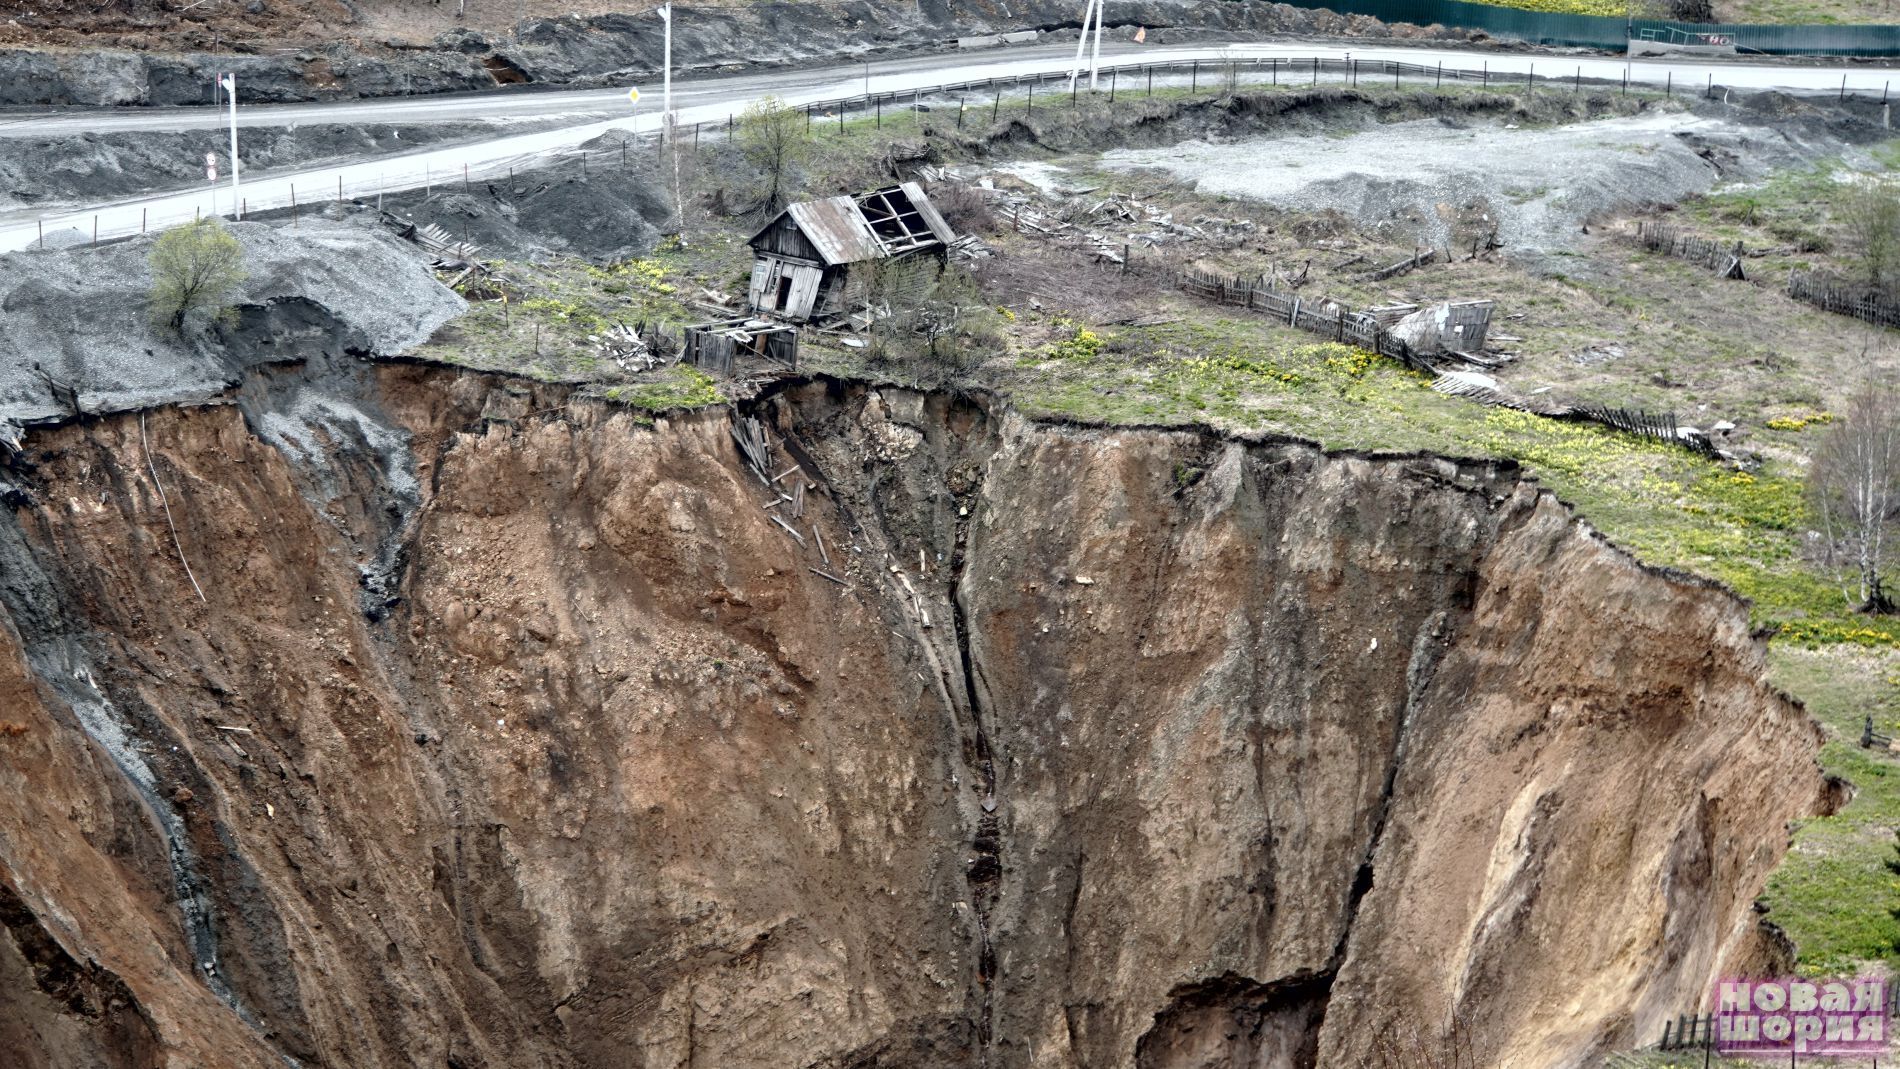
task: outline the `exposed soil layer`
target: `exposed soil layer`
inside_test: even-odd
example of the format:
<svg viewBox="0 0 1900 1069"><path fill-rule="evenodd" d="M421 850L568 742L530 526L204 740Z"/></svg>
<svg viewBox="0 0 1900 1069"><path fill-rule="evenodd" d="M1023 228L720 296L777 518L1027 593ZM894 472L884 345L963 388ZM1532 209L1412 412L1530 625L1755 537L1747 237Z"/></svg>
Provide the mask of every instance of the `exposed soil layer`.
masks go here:
<svg viewBox="0 0 1900 1069"><path fill-rule="evenodd" d="M323 0L262 0L158 11L134 0L130 9L64 0L35 1L31 14L16 12L0 29L0 51L0 104L208 104L215 72L234 68L251 102L276 102L472 90L519 83L587 85L645 77L659 70L663 48L658 19L651 14L606 13L520 20L506 32L485 32L439 20L427 33L366 36L352 5ZM852 0L837 4L773 4L679 9L674 58L677 70L815 62L894 51L953 49L959 37L1018 31L1077 31L1081 12L1063 0L931 0L916 4ZM1466 39L1468 33L1436 27L1389 26L1374 19L1250 0L1112 0L1105 6L1104 27L1119 34L1147 27L1150 42L1270 33Z"/></svg>
<svg viewBox="0 0 1900 1069"><path fill-rule="evenodd" d="M1786 823L1821 804L1814 726L1769 687L1741 606L1722 590L1637 565L1506 464L1327 454L1305 443L1030 423L993 401L826 382L787 385L752 405L811 484L801 543L775 523L717 408L652 423L548 385L316 355L252 371L234 404L100 417L31 433L22 488L0 528L0 1017L24 1066L595 1066L1350 1066L1387 1022L1460 1022L1484 1065L1570 1066L1654 1032L1732 958L1760 953L1751 901L1786 846Z"/></svg>

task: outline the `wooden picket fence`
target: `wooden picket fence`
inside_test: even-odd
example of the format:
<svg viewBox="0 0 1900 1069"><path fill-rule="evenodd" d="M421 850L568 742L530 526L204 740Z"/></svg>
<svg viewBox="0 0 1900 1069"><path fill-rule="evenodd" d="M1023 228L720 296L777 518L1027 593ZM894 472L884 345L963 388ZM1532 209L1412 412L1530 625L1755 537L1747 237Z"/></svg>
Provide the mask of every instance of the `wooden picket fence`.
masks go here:
<svg viewBox="0 0 1900 1069"><path fill-rule="evenodd" d="M1885 327L1900 327L1900 304L1880 295L1831 287L1810 273L1791 271L1787 289L1789 296L1833 313L1849 316Z"/></svg>
<svg viewBox="0 0 1900 1069"><path fill-rule="evenodd" d="M1673 1021L1665 1021L1663 1035L1659 1048L1664 1051L1701 1049L1713 1046L1715 1035L1715 1014L1701 1015L1680 1015Z"/></svg>

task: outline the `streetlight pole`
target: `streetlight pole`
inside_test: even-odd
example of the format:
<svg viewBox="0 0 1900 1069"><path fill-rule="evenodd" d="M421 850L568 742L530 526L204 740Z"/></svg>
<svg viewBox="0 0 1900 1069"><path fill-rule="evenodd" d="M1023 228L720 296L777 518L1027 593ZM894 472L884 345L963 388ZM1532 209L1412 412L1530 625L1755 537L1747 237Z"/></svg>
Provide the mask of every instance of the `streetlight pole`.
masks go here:
<svg viewBox="0 0 1900 1069"><path fill-rule="evenodd" d="M1105 0L1095 0L1096 10L1094 39L1090 63L1090 87L1093 92L1098 89L1099 61L1102 37Z"/></svg>
<svg viewBox="0 0 1900 1069"><path fill-rule="evenodd" d="M1085 9L1081 30L1068 84L1073 87L1080 74L1084 61L1089 40L1091 20L1095 12L1095 0L1085 0Z"/></svg>
<svg viewBox="0 0 1900 1069"><path fill-rule="evenodd" d="M220 83L226 92L229 103L230 160L233 191L232 211L234 219L241 219L241 206L237 130L237 121L234 72L227 72L220 76Z"/></svg>
<svg viewBox="0 0 1900 1069"><path fill-rule="evenodd" d="M672 43L671 4L667 3L658 9L664 24L663 65L663 86L662 99L663 125L668 141L672 140L673 112L671 93L671 61Z"/></svg>

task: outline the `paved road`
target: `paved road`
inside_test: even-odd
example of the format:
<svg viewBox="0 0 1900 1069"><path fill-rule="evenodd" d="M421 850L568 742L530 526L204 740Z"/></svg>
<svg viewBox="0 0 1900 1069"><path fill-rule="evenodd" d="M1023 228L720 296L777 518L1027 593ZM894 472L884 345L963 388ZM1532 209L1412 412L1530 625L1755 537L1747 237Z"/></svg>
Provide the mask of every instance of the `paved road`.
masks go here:
<svg viewBox="0 0 1900 1069"><path fill-rule="evenodd" d="M553 92L510 92L239 108L240 125L284 125L303 122L421 123L489 118L545 120L571 118L575 125L346 164L246 176L241 197L250 210L321 201L408 189L459 178L491 175L530 165L612 130L656 132L658 86L644 85L641 108L628 107L624 89ZM1104 46L1104 64L1276 61L1288 80L1315 56L1334 62L1348 56L1362 61L1362 79L1375 78L1364 66L1393 61L1454 70L1486 71L1493 81L1537 76L1575 77L1700 90L1709 85L1815 93L1841 91L1842 68L1807 65L1663 61L1500 53L1440 48L1395 46L1344 48L1339 42L1274 41L1270 43L1160 48L1121 42ZM982 52L940 54L808 70L771 72L675 83L675 103L681 125L716 124L768 92L796 106L865 94L927 90L953 83L1028 77L1067 70L1074 46L1055 45ZM23 248L62 228L109 238L188 221L199 213L230 214L233 206L228 177L225 183L49 212L44 208L0 214L0 251ZM226 120L211 109L67 109L55 112L0 114L0 136L62 136L119 129L161 130L215 127ZM1900 82L1900 69L1857 67L1846 73L1848 92L1879 97L1889 81ZM1345 76L1337 69L1321 73L1321 82L1337 82Z"/></svg>

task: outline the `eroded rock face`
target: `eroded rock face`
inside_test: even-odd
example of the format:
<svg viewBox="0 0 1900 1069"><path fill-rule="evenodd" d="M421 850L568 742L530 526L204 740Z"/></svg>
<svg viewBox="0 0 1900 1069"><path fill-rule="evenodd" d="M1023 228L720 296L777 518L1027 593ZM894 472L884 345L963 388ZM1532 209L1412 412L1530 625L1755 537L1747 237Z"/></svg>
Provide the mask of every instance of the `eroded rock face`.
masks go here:
<svg viewBox="0 0 1900 1069"><path fill-rule="evenodd" d="M1035 425L994 404L827 383L788 388L757 407L810 484L796 542L715 411L646 425L555 389L415 367L381 366L343 403L313 403L348 377L262 372L231 406L121 416L35 433L32 500L0 532L0 1035L32 1065L683 1066L1259 1067L1354 1064L1389 1029L1461 1030L1487 1065L1576 1066L1690 1004L1727 955L1753 949L1750 902L1785 846L1785 821L1816 806L1815 729L1766 686L1742 609L1723 592L1639 567L1506 467L1432 459L1331 456L1300 443Z"/></svg>

